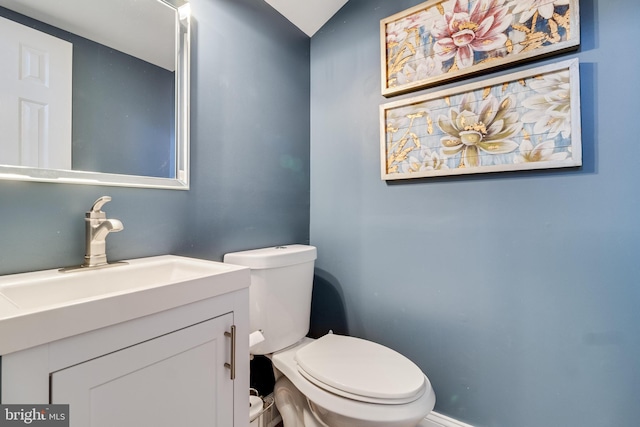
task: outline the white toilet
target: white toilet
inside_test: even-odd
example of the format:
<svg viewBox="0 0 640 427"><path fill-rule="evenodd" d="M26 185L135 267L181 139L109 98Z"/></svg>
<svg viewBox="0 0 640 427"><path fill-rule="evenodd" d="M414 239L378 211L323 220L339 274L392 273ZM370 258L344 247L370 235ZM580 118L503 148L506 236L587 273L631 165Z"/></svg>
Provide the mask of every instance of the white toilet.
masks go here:
<svg viewBox="0 0 640 427"><path fill-rule="evenodd" d="M250 303L250 331L262 331L265 340L250 347L251 353L267 355L272 361L276 378L274 393L276 404L286 427L415 427L435 406L435 394L428 379L418 366L402 355L384 346L359 338L330 334L315 340L305 337L309 329L314 263L316 256L316 247L302 245L289 245L225 254L224 262L246 266L251 269Z"/></svg>

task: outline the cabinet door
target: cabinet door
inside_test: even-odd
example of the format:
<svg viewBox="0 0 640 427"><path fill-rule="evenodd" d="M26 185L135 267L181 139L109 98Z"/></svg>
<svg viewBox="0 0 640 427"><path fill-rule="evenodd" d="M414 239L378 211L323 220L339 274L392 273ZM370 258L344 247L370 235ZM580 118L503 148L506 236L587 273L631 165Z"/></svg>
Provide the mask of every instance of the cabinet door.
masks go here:
<svg viewBox="0 0 640 427"><path fill-rule="evenodd" d="M234 322L231 313L56 372L51 375L51 403L70 404L70 427L143 427L208 426L228 427L233 425L233 382L224 363L230 362L231 342L224 334Z"/></svg>

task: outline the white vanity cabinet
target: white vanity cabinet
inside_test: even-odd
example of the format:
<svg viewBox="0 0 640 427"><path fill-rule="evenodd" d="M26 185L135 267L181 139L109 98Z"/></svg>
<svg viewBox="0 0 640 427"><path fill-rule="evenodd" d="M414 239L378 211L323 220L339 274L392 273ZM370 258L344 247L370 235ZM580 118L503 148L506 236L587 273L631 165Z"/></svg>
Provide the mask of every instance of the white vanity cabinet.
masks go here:
<svg viewBox="0 0 640 427"><path fill-rule="evenodd" d="M143 427L147 426L162 427L189 426L248 427L249 356L248 351L248 287L159 312L3 355L0 360L1 374L0 402L5 403L35 404L61 403L70 405L70 427ZM231 368L235 369L235 378L231 379ZM45 329L51 325L42 324Z"/></svg>
<svg viewBox="0 0 640 427"><path fill-rule="evenodd" d="M233 426L233 382L225 365L229 357L229 346L224 332L229 330L233 322L232 313L147 341L53 373L51 377L51 403L68 403L73 410L73 424L81 426L156 426L163 427L208 425Z"/></svg>

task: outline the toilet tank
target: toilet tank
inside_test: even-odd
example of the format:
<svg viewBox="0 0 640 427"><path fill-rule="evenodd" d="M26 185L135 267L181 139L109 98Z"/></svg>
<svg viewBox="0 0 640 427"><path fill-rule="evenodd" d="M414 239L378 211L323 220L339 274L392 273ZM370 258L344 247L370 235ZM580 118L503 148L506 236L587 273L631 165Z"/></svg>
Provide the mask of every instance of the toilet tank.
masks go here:
<svg viewBox="0 0 640 427"><path fill-rule="evenodd" d="M224 262L249 267L251 271L250 300L250 332L261 330L265 340L251 347L251 354L269 354L294 344L305 336L309 330L314 264L317 254L316 247L304 245L288 245L230 253L224 255Z"/></svg>

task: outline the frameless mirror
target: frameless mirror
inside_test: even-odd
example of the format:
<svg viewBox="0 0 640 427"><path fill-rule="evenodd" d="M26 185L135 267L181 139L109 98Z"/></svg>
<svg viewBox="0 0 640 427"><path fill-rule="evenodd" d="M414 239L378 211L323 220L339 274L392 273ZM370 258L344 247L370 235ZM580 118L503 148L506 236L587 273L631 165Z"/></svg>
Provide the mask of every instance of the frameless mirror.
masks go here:
<svg viewBox="0 0 640 427"><path fill-rule="evenodd" d="M188 0L0 0L0 179L179 189L189 189L189 73L190 21Z"/></svg>

